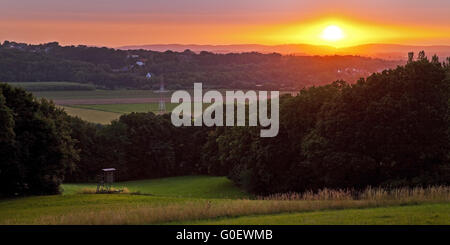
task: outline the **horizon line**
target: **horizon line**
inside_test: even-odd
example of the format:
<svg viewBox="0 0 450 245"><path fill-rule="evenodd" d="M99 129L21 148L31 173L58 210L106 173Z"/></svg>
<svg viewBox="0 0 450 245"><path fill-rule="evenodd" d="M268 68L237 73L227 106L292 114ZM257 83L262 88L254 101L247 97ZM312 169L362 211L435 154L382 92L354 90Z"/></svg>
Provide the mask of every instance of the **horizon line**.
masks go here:
<svg viewBox="0 0 450 245"><path fill-rule="evenodd" d="M24 43L30 45L41 45L56 42L61 46L79 46L100 47L104 47L116 49L120 49L124 47L149 46L168 46L172 45L185 46L211 46L215 47L226 46L264 46L268 47L287 46L293 46L300 45L305 46L324 47L338 50L339 49L345 49L355 47L367 46L374 45L389 45L393 46L416 47L450 47L450 44L412 44L390 43L383 42L377 43L374 42L355 45L344 46L338 47L330 45L317 44L301 43L286 43L274 44L252 43L240 43L218 44L184 43L157 43L135 44L116 45L90 44L76 43L67 44L63 44L59 41L55 40L51 41L37 42L15 41L16 40L1 39L0 45L6 41L20 43Z"/></svg>

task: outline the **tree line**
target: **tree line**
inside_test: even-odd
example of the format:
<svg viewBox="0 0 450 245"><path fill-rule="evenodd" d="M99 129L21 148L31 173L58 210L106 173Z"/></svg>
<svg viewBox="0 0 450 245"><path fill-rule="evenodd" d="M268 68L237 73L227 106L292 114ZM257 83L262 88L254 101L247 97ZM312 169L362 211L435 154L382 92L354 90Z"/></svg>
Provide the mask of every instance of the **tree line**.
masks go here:
<svg viewBox="0 0 450 245"><path fill-rule="evenodd" d="M5 41L0 47L0 81L9 82L61 81L87 83L91 83L100 88L110 89L121 88L146 89L158 89L162 80L168 89L192 88L194 82L202 82L206 88L263 89L294 90L313 85L323 85L338 79L343 79L349 82L355 82L359 77L404 63L401 61L390 61L354 56L283 56L279 54L243 53L217 54L206 52L195 53L191 51L177 52L168 51L160 52L145 50L120 50L108 48L88 47L83 45L75 46L60 46L57 42L35 45ZM152 79L146 79L146 73L151 73Z"/></svg>
<svg viewBox="0 0 450 245"><path fill-rule="evenodd" d="M282 192L316 190L323 188L349 188L360 189L370 186L383 186L387 187L444 184L448 185L450 181L450 140L449 136L450 122L450 73L449 62L441 64L435 56L430 62L421 51L418 59L398 68L374 74L353 84L337 81L329 85L304 89L297 96L281 100L280 111L280 132L276 138L260 138L257 130L253 128L228 128L218 129L205 145L204 154L212 157L209 172L228 176L236 183L249 191L262 194Z"/></svg>

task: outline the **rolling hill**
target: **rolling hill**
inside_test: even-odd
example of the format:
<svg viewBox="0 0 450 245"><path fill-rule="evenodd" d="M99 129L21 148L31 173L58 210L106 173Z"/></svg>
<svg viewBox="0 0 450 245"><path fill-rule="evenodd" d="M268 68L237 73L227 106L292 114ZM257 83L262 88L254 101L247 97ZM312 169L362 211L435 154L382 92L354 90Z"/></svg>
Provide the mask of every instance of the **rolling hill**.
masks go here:
<svg viewBox="0 0 450 245"><path fill-rule="evenodd" d="M163 52L169 50L181 52L187 49L196 52L206 51L216 53L233 53L249 52L272 53L274 52L282 54L307 55L356 55L393 60L407 60L407 53L411 51L417 53L422 50L429 54L436 54L440 57L446 57L450 56L450 46L446 45L434 46L419 46L409 45L387 44L367 44L342 48L337 48L330 46L322 46L303 44L266 45L256 44L217 45L180 44L152 44L148 45L132 45L119 47L119 49L126 50L143 49Z"/></svg>

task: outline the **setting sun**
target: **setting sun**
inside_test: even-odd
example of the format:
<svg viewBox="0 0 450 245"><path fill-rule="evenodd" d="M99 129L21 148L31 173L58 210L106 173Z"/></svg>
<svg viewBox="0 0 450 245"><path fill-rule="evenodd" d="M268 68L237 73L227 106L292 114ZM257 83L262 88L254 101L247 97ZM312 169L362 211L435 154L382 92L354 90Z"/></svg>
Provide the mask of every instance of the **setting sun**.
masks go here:
<svg viewBox="0 0 450 245"><path fill-rule="evenodd" d="M321 38L328 41L337 41L342 39L343 37L344 39L344 34L342 30L338 26L332 25L325 28L322 33Z"/></svg>

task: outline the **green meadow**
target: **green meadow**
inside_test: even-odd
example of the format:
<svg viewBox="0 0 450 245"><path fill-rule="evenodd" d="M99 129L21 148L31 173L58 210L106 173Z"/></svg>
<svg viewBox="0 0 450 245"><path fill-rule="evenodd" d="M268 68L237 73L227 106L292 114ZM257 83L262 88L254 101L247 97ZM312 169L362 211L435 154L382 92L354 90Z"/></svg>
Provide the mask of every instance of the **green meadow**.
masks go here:
<svg viewBox="0 0 450 245"><path fill-rule="evenodd" d="M245 193L235 186L226 177L194 176L183 176L139 181L119 182L114 186L118 189L126 189L126 193L116 194L90 194L96 189L96 184L62 184L63 195L20 197L0 200L0 224L293 224L297 225L308 224L450 224L450 206L449 187L436 187L425 189L396 190L389 194L383 190L372 189L365 192L363 198L355 199L344 192L326 190L322 192L300 196L292 195L282 195L262 198Z"/></svg>
<svg viewBox="0 0 450 245"><path fill-rule="evenodd" d="M180 177L174 177L158 179L154 179L133 181L121 182L117 184L117 188L126 187L131 192L139 192L139 194L144 194L165 197L199 198L226 198L230 199L245 198L251 197L249 195L238 188L225 177L197 176L182 176ZM66 195L75 194L83 188L95 188L97 184L63 184L63 193Z"/></svg>

